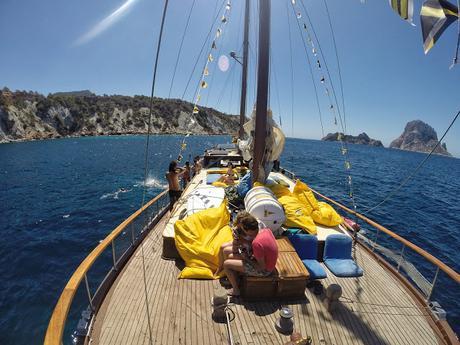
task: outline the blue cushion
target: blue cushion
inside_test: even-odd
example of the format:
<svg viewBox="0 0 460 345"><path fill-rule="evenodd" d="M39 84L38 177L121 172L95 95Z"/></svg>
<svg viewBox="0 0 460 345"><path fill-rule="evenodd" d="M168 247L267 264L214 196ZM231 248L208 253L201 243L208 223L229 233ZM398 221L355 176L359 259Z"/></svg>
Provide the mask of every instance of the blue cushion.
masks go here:
<svg viewBox="0 0 460 345"><path fill-rule="evenodd" d="M294 247L301 260L310 259L315 259L316 261L317 255L317 237L309 234L302 233L300 234L292 234L288 235L288 238Z"/></svg>
<svg viewBox="0 0 460 345"><path fill-rule="evenodd" d="M252 188L252 177L251 172L249 172L241 178L240 181L236 187L237 192L240 197L244 198L249 190Z"/></svg>
<svg viewBox="0 0 460 345"><path fill-rule="evenodd" d="M217 180L223 175L215 173L217 174L207 174L206 179L207 184L212 184L212 183L217 181Z"/></svg>
<svg viewBox="0 0 460 345"><path fill-rule="evenodd" d="M335 276L342 277L359 277L363 275L363 270L351 259L327 259L323 261L327 267Z"/></svg>
<svg viewBox="0 0 460 345"><path fill-rule="evenodd" d="M310 259L312 260L305 259L307 260L302 260L303 263L305 267L306 267L310 274L310 280L323 279L327 277L326 271L325 270L317 260Z"/></svg>
<svg viewBox="0 0 460 345"><path fill-rule="evenodd" d="M352 239L348 236L341 234L334 234L330 235L326 238L323 256L324 260L331 259L352 259L351 253L352 249Z"/></svg>

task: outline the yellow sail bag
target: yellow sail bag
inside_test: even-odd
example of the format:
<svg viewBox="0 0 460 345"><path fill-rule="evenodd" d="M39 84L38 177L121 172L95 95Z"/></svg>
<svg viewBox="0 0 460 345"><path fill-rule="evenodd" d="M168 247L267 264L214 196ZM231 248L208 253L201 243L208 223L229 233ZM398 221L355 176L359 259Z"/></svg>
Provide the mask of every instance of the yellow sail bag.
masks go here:
<svg viewBox="0 0 460 345"><path fill-rule="evenodd" d="M321 224L327 226L336 226L342 223L343 221L342 217L338 214L332 206L324 202L318 202L318 209L312 212L311 216L316 223Z"/></svg>
<svg viewBox="0 0 460 345"><path fill-rule="evenodd" d="M316 226L313 220L310 215L308 208L294 196L285 195L279 198L278 200L283 206L285 213L286 219L284 225L288 227L292 227L301 228L307 231L311 234L316 234Z"/></svg>
<svg viewBox="0 0 460 345"><path fill-rule="evenodd" d="M184 219L176 221L174 225L175 233L175 243L178 251L186 266L179 275L179 278L209 279L220 278L214 277L213 273L218 268L219 260L219 251L222 244L233 240L231 228L229 227L230 215L227 209L227 202L224 200L220 206L216 208L212 208L195 213Z"/></svg>

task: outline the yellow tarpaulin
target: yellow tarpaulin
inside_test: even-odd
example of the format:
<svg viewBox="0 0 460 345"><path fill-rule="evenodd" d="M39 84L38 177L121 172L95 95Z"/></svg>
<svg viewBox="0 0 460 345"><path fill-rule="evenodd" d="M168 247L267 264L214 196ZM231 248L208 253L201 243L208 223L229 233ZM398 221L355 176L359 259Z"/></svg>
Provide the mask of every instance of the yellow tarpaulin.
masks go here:
<svg viewBox="0 0 460 345"><path fill-rule="evenodd" d="M179 275L179 278L209 279L220 278L220 276L216 277L213 274L218 267L219 262L219 251L222 244L233 240L231 228L229 227L230 215L227 209L227 204L225 200L219 207L207 209L194 214L182 220L177 220L174 226L175 232L175 241L176 247L181 257L185 262L185 267Z"/></svg>
<svg viewBox="0 0 460 345"><path fill-rule="evenodd" d="M311 217L308 208L293 195L284 195L277 200L282 204L284 209L286 218L284 225L290 227L300 228L305 230L312 234L317 234L316 226Z"/></svg>
<svg viewBox="0 0 460 345"><path fill-rule="evenodd" d="M342 217L336 212L332 206L324 202L318 202L318 208L312 212L311 216L316 223L321 224L327 226L335 226L341 224L343 221Z"/></svg>
<svg viewBox="0 0 460 345"><path fill-rule="evenodd" d="M283 206L286 217L285 226L301 228L312 234L316 234L316 224L314 223L332 227L340 224L343 220L341 216L336 212L332 206L324 202L318 202L314 194L308 186L308 185L297 179L292 194L288 188L279 184L267 185L275 195Z"/></svg>

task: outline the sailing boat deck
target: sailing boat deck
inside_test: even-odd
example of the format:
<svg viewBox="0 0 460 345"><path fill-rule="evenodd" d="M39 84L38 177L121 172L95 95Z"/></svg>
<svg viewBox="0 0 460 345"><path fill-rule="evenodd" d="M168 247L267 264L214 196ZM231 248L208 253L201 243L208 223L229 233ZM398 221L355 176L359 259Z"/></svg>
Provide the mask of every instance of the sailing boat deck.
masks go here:
<svg viewBox="0 0 460 345"><path fill-rule="evenodd" d="M365 272L363 278L334 278L331 273L322 285L327 286L332 283L339 283L344 291L336 312L329 313L322 302L322 296L316 296L307 288L305 299L286 303L294 310L295 329L304 336L311 335L314 344L435 344L443 342L433 330L426 315L427 311L421 308L402 285L363 248L356 246L356 260ZM150 320L153 344L228 344L226 325L213 322L211 315L211 300L214 290L219 287L219 281L177 280L181 264L161 259L162 231L170 215L166 215L143 242ZM150 344L143 279L142 250L140 246L116 280L97 314L91 338L93 344ZM278 333L273 327L280 308L283 304L277 300L253 303L237 302L231 307L236 316L231 326L235 344L283 344L290 339Z"/></svg>

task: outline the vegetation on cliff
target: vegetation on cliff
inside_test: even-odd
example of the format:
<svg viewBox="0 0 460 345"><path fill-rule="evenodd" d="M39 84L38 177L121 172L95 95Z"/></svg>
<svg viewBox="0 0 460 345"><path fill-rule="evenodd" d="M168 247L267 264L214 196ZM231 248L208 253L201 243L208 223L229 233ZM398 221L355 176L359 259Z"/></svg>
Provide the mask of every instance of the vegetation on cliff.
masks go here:
<svg viewBox="0 0 460 345"><path fill-rule="evenodd" d="M378 140L372 139L365 133L364 132L360 134L357 136L347 135L343 135L343 133L335 132L337 133L330 133L325 136L320 140L327 141L339 141L339 137L340 135L342 141L349 143L367 145L379 147L383 147L383 146L382 142Z"/></svg>
<svg viewBox="0 0 460 345"><path fill-rule="evenodd" d="M142 134L147 132L149 114L150 98L145 96L134 96L108 95L98 96L86 90L77 92L49 94L45 96L35 92L19 91L13 92L5 88L0 91L0 142L49 138L68 136L131 134ZM181 100L154 98L152 115L151 132L157 134L181 133L202 134L234 134L238 127L238 117L233 115L227 115L211 108L200 108L199 114L192 114L193 104Z"/></svg>

